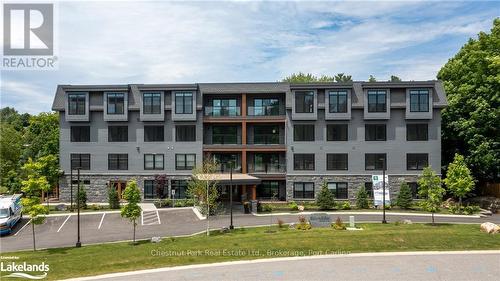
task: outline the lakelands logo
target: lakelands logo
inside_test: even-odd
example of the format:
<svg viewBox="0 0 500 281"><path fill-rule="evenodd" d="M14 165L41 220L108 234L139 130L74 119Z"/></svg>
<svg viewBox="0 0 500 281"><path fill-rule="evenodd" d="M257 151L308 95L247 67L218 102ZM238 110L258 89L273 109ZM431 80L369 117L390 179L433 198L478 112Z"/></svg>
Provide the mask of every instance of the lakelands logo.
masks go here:
<svg viewBox="0 0 500 281"><path fill-rule="evenodd" d="M45 278L50 270L49 265L44 262L37 264L30 264L25 262L21 263L12 262L8 263L2 261L0 264L0 272L12 272L8 275L4 276L5 277L36 279L41 279ZM39 273L44 272L41 274L36 275L31 272L37 272Z"/></svg>
<svg viewBox="0 0 500 281"><path fill-rule="evenodd" d="M20 69L55 69L57 60L55 53L54 4L51 3L47 4L35 3L31 4L5 3L3 6L3 46L2 69L6 70L13 69L19 70Z"/></svg>

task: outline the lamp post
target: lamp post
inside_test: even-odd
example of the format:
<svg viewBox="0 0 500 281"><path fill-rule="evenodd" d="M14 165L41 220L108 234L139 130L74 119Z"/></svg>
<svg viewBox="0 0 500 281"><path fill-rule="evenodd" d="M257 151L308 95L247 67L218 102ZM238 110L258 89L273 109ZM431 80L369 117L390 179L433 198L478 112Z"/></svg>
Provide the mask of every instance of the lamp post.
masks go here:
<svg viewBox="0 0 500 281"><path fill-rule="evenodd" d="M386 161L385 156L384 158L380 158L381 162L382 160L383 165L382 169L383 173L383 208L383 216L382 223L385 224L387 223L386 219L385 204L385 175L386 165Z"/></svg>
<svg viewBox="0 0 500 281"><path fill-rule="evenodd" d="M70 209L72 213L73 210L73 168L71 168L70 173Z"/></svg>
<svg viewBox="0 0 500 281"><path fill-rule="evenodd" d="M207 177L206 181L207 189L206 197L207 211L207 228L206 233L207 231L207 236L209 236L209 232L210 222L209 218L210 214L209 196L209 180Z"/></svg>
<svg viewBox="0 0 500 281"><path fill-rule="evenodd" d="M77 189L77 239L76 246L77 248L81 247L80 234L80 171L81 167L78 167L77 170L77 180L78 184Z"/></svg>
<svg viewBox="0 0 500 281"><path fill-rule="evenodd" d="M231 161L229 162L230 166L230 224L229 229L234 229L233 222L233 187L232 183L233 167L233 161Z"/></svg>

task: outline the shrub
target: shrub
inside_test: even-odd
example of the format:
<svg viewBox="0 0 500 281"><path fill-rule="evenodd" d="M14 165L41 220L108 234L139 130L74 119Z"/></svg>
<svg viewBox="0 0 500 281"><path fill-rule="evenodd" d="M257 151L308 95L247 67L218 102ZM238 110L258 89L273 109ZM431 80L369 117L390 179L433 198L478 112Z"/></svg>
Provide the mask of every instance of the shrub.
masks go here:
<svg viewBox="0 0 500 281"><path fill-rule="evenodd" d="M290 210L294 211L298 210L298 206L296 202L292 201L293 202L290 202L288 206L289 206Z"/></svg>
<svg viewBox="0 0 500 281"><path fill-rule="evenodd" d="M262 207L262 211L265 212L272 212L273 210L273 206L269 204L263 204Z"/></svg>
<svg viewBox="0 0 500 281"><path fill-rule="evenodd" d="M100 206L96 204L92 204L90 207L90 209L95 210L96 210L96 211L101 209L101 207Z"/></svg>
<svg viewBox="0 0 500 281"><path fill-rule="evenodd" d="M359 209L367 209L369 208L368 199L368 194L366 191L364 186L361 186L359 190L356 195L356 207Z"/></svg>
<svg viewBox="0 0 500 281"><path fill-rule="evenodd" d="M480 207L476 205L468 205L466 206L465 206L463 210L465 214L470 215L475 214L473 213L478 213L480 211Z"/></svg>
<svg viewBox="0 0 500 281"><path fill-rule="evenodd" d="M283 228L284 226L284 221L280 219L277 219L277 221L279 228Z"/></svg>
<svg viewBox="0 0 500 281"><path fill-rule="evenodd" d="M338 208L344 210L350 210L351 208L351 206L349 202L347 201L343 201L345 202L339 202L338 204Z"/></svg>
<svg viewBox="0 0 500 281"><path fill-rule="evenodd" d="M174 207L185 207L186 205L186 201L184 200L175 200Z"/></svg>
<svg viewBox="0 0 500 281"><path fill-rule="evenodd" d="M453 203L450 203L448 209L449 212L453 214L460 214L462 211L462 207L457 204Z"/></svg>
<svg viewBox="0 0 500 281"><path fill-rule="evenodd" d="M310 224L308 223L306 218L303 216L299 216L299 222L296 226L296 229L301 230L308 230L312 228Z"/></svg>
<svg viewBox="0 0 500 281"><path fill-rule="evenodd" d="M345 224L343 222L340 217L337 217L336 221L333 224L332 222L332 227L336 230L345 230L346 228Z"/></svg>
<svg viewBox="0 0 500 281"><path fill-rule="evenodd" d="M87 207L87 197L85 189L81 186L80 187L78 197L78 201L80 205L80 208L86 209Z"/></svg>
<svg viewBox="0 0 500 281"><path fill-rule="evenodd" d="M327 183L328 182L324 181L321 186L321 189L317 197L316 202L320 209L325 210L332 209L334 205L334 197L330 190L329 191Z"/></svg>
<svg viewBox="0 0 500 281"><path fill-rule="evenodd" d="M112 209L119 209L120 207L119 198L118 193L116 189L111 187L111 188L108 189L108 198L109 208Z"/></svg>
<svg viewBox="0 0 500 281"><path fill-rule="evenodd" d="M395 204L401 208L404 209L410 209L413 200L412 197L411 189L410 188L406 182L402 182L400 187L400 191L397 197Z"/></svg>

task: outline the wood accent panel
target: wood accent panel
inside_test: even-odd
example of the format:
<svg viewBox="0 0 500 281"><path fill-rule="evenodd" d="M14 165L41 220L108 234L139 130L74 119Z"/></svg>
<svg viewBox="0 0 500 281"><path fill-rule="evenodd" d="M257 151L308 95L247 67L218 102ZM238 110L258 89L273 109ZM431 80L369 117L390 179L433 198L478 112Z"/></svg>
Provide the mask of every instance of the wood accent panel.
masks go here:
<svg viewBox="0 0 500 281"><path fill-rule="evenodd" d="M251 189L251 198L252 200L256 200L256 187L257 189L256 185L253 185Z"/></svg>

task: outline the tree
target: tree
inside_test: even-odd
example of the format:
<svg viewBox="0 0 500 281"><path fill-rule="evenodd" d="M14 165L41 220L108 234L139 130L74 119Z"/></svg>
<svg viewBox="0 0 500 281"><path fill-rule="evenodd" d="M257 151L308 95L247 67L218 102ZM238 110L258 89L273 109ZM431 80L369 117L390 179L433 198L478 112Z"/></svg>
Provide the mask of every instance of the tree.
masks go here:
<svg viewBox="0 0 500 281"><path fill-rule="evenodd" d="M84 185L80 185L79 187L78 194L78 198L77 198L79 205L80 208L86 209L87 207L87 195L85 190L83 186Z"/></svg>
<svg viewBox="0 0 500 281"><path fill-rule="evenodd" d="M13 178L9 179L9 175L15 175L18 173L19 165L19 160L22 150L22 137L21 133L16 130L13 126L7 123L2 121L0 125L0 185L8 188L10 192L18 191L19 186L12 185L12 179ZM8 173L13 172L10 174Z"/></svg>
<svg viewBox="0 0 500 281"><path fill-rule="evenodd" d="M325 210L331 209L334 205L335 204L334 199L332 192L328 189L328 185L326 181L324 181L321 185L321 189L317 197L316 202L320 209Z"/></svg>
<svg viewBox="0 0 500 281"><path fill-rule="evenodd" d="M450 164L448 166L446 175L445 184L449 191L455 196L459 198L459 206L462 207L462 198L466 196L471 192L474 187L474 179L472 176L470 171L465 163L464 157L459 154L455 154L454 161Z"/></svg>
<svg viewBox="0 0 500 281"><path fill-rule="evenodd" d="M312 74L309 73L305 74L301 72L297 73L294 73L289 76L288 76L281 80L283 81L281 82L298 83L304 83L317 82L318 80L318 78Z"/></svg>
<svg viewBox="0 0 500 281"><path fill-rule="evenodd" d="M434 213L438 211L441 205L443 196L445 191L441 186L441 181L440 177L436 175L434 171L429 166L424 168L422 175L418 180L419 190L419 196L424 199L421 203L422 208L427 211L432 213L432 223L434 226Z"/></svg>
<svg viewBox="0 0 500 281"><path fill-rule="evenodd" d="M27 162L23 165L22 170L30 174L34 174L38 177L42 176L46 178L49 184L45 187L48 188L41 191L47 194L47 207L49 202L48 197L48 192L57 184L60 174L58 162L58 158L54 155L48 155L40 157L37 161L33 161L30 157Z"/></svg>
<svg viewBox="0 0 500 281"><path fill-rule="evenodd" d="M352 76L350 75L346 75L343 73L338 73L338 74L334 76L334 80L337 82L352 82L353 80L352 81Z"/></svg>
<svg viewBox="0 0 500 281"><path fill-rule="evenodd" d="M112 209L119 209L120 207L119 197L118 194L117 190L113 187L109 187L108 190L108 200L109 208Z"/></svg>
<svg viewBox="0 0 500 281"><path fill-rule="evenodd" d="M396 200L396 205L403 209L410 209L413 203L412 193L410 188L406 182L402 182L400 186L400 190Z"/></svg>
<svg viewBox="0 0 500 281"><path fill-rule="evenodd" d="M372 75L370 75L368 81L369 82L376 82L377 81L375 77Z"/></svg>
<svg viewBox="0 0 500 281"><path fill-rule="evenodd" d="M29 125L26 129L24 140L26 144L28 144L23 154L23 159L31 158L36 160L40 157L48 155L58 155L59 151L59 118L57 113L40 113L39 115L33 116L29 119Z"/></svg>
<svg viewBox="0 0 500 281"><path fill-rule="evenodd" d="M389 81L392 82L400 82L403 80L397 76L393 75L392 74Z"/></svg>
<svg viewBox="0 0 500 281"><path fill-rule="evenodd" d="M208 158L204 160L202 165L195 168L192 173L192 176L188 182L188 187L187 192L188 196L197 200L202 212L206 215L208 214L208 210L210 209L210 214L215 214L217 207L217 201L219 194L217 187L218 181L212 175L216 173L218 165L216 162Z"/></svg>
<svg viewBox="0 0 500 281"><path fill-rule="evenodd" d="M364 186L361 186L356 195L356 207L360 209L368 209L369 207L368 198L368 194Z"/></svg>
<svg viewBox="0 0 500 281"><path fill-rule="evenodd" d="M41 192L46 189L49 184L47 180L44 176L39 177L35 174L30 174L27 180L22 181L22 190L26 196L20 201L23 207L23 212L29 216L32 227L33 245L33 250L36 251L35 226L37 224L42 224L45 219L45 214L48 214L48 208L42 205L41 206L40 198Z"/></svg>
<svg viewBox="0 0 500 281"><path fill-rule="evenodd" d="M13 108L7 107L0 109L0 118L1 122L2 122L12 125L16 131L20 132L24 131L22 130L29 125L29 122L30 114L26 113L22 114L19 114L18 111Z"/></svg>
<svg viewBox="0 0 500 281"><path fill-rule="evenodd" d="M500 134L500 86L498 73L500 73L500 18L495 18L490 34L481 31L476 39L470 39L453 58L448 61L440 70L437 77L443 82L449 105L442 112L442 151L444 163L451 163L456 152L463 155L466 164L471 170L473 176L481 183L488 181L500 182L500 142L497 138Z"/></svg>
<svg viewBox="0 0 500 281"><path fill-rule="evenodd" d="M121 216L127 218L132 222L133 226L133 242L135 245L136 239L136 231L137 219L140 217L142 209L138 204L141 200L141 194L139 189L135 180L132 180L127 183L127 186L123 194L123 199L127 200L127 204L122 207L121 212Z"/></svg>

